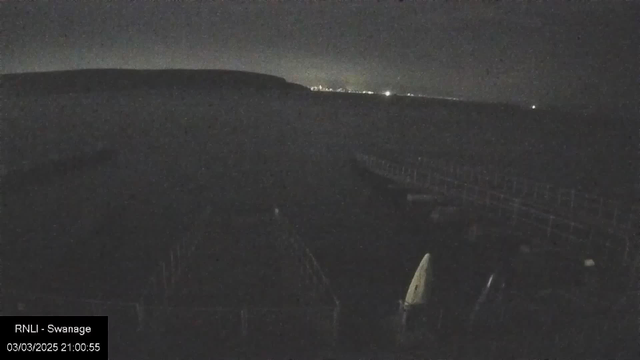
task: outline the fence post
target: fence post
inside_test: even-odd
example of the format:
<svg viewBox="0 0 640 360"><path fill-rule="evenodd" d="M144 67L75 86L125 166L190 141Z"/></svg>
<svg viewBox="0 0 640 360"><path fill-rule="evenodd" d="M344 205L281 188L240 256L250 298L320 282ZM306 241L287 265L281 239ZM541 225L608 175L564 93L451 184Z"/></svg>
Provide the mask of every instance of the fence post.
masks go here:
<svg viewBox="0 0 640 360"><path fill-rule="evenodd" d="M153 297L152 301L156 301L158 300L154 298L157 296L157 288L156 279L155 275L151 277L152 289L152 297Z"/></svg>
<svg viewBox="0 0 640 360"><path fill-rule="evenodd" d="M162 273L164 290L164 301L166 305L168 302L168 294L169 292L167 284L166 273L166 267L164 262L162 262L161 265L162 269Z"/></svg>
<svg viewBox="0 0 640 360"><path fill-rule="evenodd" d="M137 331L141 331L143 329L144 319L144 300L145 299L141 298L140 303L136 303L136 311L138 318L138 326Z"/></svg>
<svg viewBox="0 0 640 360"><path fill-rule="evenodd" d="M338 345L339 335L339 323L340 309L340 305L339 301L336 301L336 306L333 313L333 345L334 347Z"/></svg>
<svg viewBox="0 0 640 360"><path fill-rule="evenodd" d="M557 199L558 199L557 205L561 205L562 201L562 189L558 189L557 195Z"/></svg>
<svg viewBox="0 0 640 360"><path fill-rule="evenodd" d="M574 206L575 194L575 189L572 189L571 194L571 211L573 214L574 210Z"/></svg>
<svg viewBox="0 0 640 360"><path fill-rule="evenodd" d="M396 324L395 329L396 343L401 344L404 340L406 329L406 315L407 309L405 309L403 301L399 299L398 304L398 311L396 317Z"/></svg>
<svg viewBox="0 0 640 360"><path fill-rule="evenodd" d="M631 255L635 257L631 269L631 273L629 287L631 289L635 283L637 278L637 270L640 264L640 255L639 253L638 255L636 251ZM638 289L635 290L638 291Z"/></svg>
<svg viewBox="0 0 640 360"><path fill-rule="evenodd" d="M602 217L603 209L603 199L601 196L600 200L598 212L598 217Z"/></svg>
<svg viewBox="0 0 640 360"><path fill-rule="evenodd" d="M196 244L197 246L195 239L191 239L190 244L191 242L190 249L190 253L191 253L195 250Z"/></svg>
<svg viewBox="0 0 640 360"><path fill-rule="evenodd" d="M467 202L467 191L468 185L466 184L464 184L463 201L464 204L468 203Z"/></svg>
<svg viewBox="0 0 640 360"><path fill-rule="evenodd" d="M500 194L500 199L498 204L499 212L499 216L502 216L502 210L504 206L504 195L502 194Z"/></svg>
<svg viewBox="0 0 640 360"><path fill-rule="evenodd" d="M243 308L241 311L241 330L242 338L246 340L248 333L248 312L247 308Z"/></svg>
<svg viewBox="0 0 640 360"><path fill-rule="evenodd" d="M635 223L634 222L635 216L633 207L629 212L629 219L628 223L625 227L632 229L633 228Z"/></svg>
<svg viewBox="0 0 640 360"><path fill-rule="evenodd" d="M182 264L183 266L181 259L181 254L180 243L178 243L177 250L177 261L178 273L179 275L182 269Z"/></svg>
<svg viewBox="0 0 640 360"><path fill-rule="evenodd" d="M93 301L91 301L91 307L92 313L94 316L98 316L102 314L101 313L98 308L97 306L97 302Z"/></svg>
<svg viewBox="0 0 640 360"><path fill-rule="evenodd" d="M490 354L490 358L492 359L496 358L494 356L497 346L496 342L494 341L491 346Z"/></svg>
<svg viewBox="0 0 640 360"><path fill-rule="evenodd" d="M175 264L173 250L171 250L170 253L170 267L171 275L170 273L171 278L171 282L172 286L175 285Z"/></svg>

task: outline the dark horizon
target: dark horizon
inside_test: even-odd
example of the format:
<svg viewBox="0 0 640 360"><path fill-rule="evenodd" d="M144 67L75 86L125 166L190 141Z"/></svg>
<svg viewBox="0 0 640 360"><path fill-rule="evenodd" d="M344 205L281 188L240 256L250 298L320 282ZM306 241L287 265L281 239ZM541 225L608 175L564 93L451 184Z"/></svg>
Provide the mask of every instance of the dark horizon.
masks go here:
<svg viewBox="0 0 640 360"><path fill-rule="evenodd" d="M311 89L303 84L296 83L277 75L256 72L231 69L205 69L151 68L140 69L134 68L120 68L106 67L104 68L84 68L46 71L13 73L7 74L0 74L0 78L14 78L22 76L32 76L68 73L95 72L106 71L113 72L117 71L146 72L155 72L192 73L199 72L206 73L208 72L229 75L242 75L271 80L282 81L289 85L299 88ZM593 114L603 114L626 117L632 116L632 112L624 109L616 109L612 106L608 107L590 107L583 104L578 104L538 103L534 104L521 101L481 100L460 98L458 99L448 98L444 96L429 96L421 93L422 96L412 98L415 99L438 100L448 102L514 106L528 108L532 105L535 105L537 110L546 110L563 111L572 113ZM371 95L363 94L356 94L333 92L318 92L321 93L331 93L347 95L379 96L383 93L376 93ZM32 86L22 89L15 89L19 92L25 94L32 90ZM49 88L58 87L64 88L61 83L49 84ZM406 94L392 94L395 96L406 97ZM79 83L75 83L74 86L79 86Z"/></svg>
<svg viewBox="0 0 640 360"><path fill-rule="evenodd" d="M436 97L452 97L485 102L509 102L581 107L638 109L636 34L640 34L636 19L640 17L640 7L630 2L553 3L477 4L465 7L445 2L414 3L396 2L361 4L330 2L287 2L276 4L239 1L230 3L111 2L107 3L35 2L5 2L0 9L6 29L3 74L12 73L101 68L150 69L222 69L270 74L307 87L317 85L399 93L413 92Z"/></svg>

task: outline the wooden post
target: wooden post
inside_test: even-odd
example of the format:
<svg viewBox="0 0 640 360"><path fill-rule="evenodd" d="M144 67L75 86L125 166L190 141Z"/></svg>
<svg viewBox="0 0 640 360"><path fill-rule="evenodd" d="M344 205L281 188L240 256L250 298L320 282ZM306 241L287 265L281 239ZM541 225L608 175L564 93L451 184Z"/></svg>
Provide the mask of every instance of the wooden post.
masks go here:
<svg viewBox="0 0 640 360"><path fill-rule="evenodd" d="M587 241L587 253L591 256L593 256L593 241L594 229L590 230L589 235Z"/></svg>
<svg viewBox="0 0 640 360"><path fill-rule="evenodd" d="M333 313L333 344L334 347L338 346L339 334L339 325L340 309L340 305L339 301L336 301L336 306Z"/></svg>
<svg viewBox="0 0 640 360"><path fill-rule="evenodd" d="M157 283L155 276L152 276L151 280L152 286L152 296L154 299L152 300L156 300L155 297L156 296L158 292L157 291Z"/></svg>
<svg viewBox="0 0 640 360"><path fill-rule="evenodd" d="M467 189L468 187L465 183L464 187L463 198L463 203L465 203L466 205L467 199Z"/></svg>
<svg viewBox="0 0 640 360"><path fill-rule="evenodd" d="M246 341L246 339L248 335L248 310L244 307L241 311L241 332L242 336Z"/></svg>
<svg viewBox="0 0 640 360"><path fill-rule="evenodd" d="M497 346L496 341L494 341L491 346L490 357L488 357L492 359L495 358L494 356L495 352Z"/></svg>
<svg viewBox="0 0 640 360"><path fill-rule="evenodd" d="M92 315L97 316L101 315L99 310L97 306L97 302L95 301L91 301L91 307Z"/></svg>
<svg viewBox="0 0 640 360"><path fill-rule="evenodd" d="M170 251L170 269L171 273L170 274L171 278L171 282L172 286L175 285L175 275L176 273L174 256L173 251L174 250Z"/></svg>
<svg viewBox="0 0 640 360"><path fill-rule="evenodd" d="M138 318L138 326L137 331L141 331L143 329L144 325L144 300L145 299L141 298L139 303L136 303L136 311Z"/></svg>
<svg viewBox="0 0 640 360"><path fill-rule="evenodd" d="M574 210L575 193L575 189L572 189L571 194L571 212L575 211Z"/></svg>
<svg viewBox="0 0 640 360"><path fill-rule="evenodd" d="M176 252L177 260L177 272L179 276L182 269L183 264L182 263L181 255L180 242L177 247L177 254Z"/></svg>
<svg viewBox="0 0 640 360"><path fill-rule="evenodd" d="M396 324L397 324L396 331L396 337L397 343L402 343L404 339L406 331L406 318L407 320L406 314L407 310L405 309L403 301L399 299L398 304L398 308Z"/></svg>
<svg viewBox="0 0 640 360"><path fill-rule="evenodd" d="M163 281L164 291L164 301L166 305L168 303L168 299L169 293L167 281L166 276L166 267L164 262L161 263Z"/></svg>
<svg viewBox="0 0 640 360"><path fill-rule="evenodd" d="M629 288L632 288L637 279L637 271L640 264L640 254L637 254L637 251L634 251L632 255L632 256L636 256L635 257L633 264L631 268L631 276L628 278L630 279Z"/></svg>

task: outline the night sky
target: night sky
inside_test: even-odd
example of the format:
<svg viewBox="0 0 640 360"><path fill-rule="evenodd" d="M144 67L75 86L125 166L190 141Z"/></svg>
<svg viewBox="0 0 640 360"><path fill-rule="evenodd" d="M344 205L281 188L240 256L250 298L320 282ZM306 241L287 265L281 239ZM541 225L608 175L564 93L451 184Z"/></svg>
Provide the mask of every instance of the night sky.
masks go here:
<svg viewBox="0 0 640 360"><path fill-rule="evenodd" d="M530 103L630 105L640 99L640 19L639 3L616 1L584 2L580 1L510 2L494 6L492 2L378 1L215 1L207 2L171 1L6 1L2 1L2 73L41 71L83 68L198 68L246 70L277 75L308 86L319 85L377 91L414 92L430 95L493 101L522 101Z"/></svg>

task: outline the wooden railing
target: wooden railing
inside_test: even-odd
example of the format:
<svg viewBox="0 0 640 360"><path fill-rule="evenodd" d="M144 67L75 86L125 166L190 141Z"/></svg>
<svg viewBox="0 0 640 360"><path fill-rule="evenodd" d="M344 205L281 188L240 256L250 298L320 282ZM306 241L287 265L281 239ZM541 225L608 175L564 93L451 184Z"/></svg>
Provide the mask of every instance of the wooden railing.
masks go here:
<svg viewBox="0 0 640 360"><path fill-rule="evenodd" d="M444 161L419 157L406 162L420 169L434 169L444 176L473 185L479 186L508 195L532 206L562 214L577 219L582 218L591 223L596 223L617 232L631 234L640 227L640 205L607 199L605 197L565 188L551 184L539 182L511 175L502 174L484 168L465 166Z"/></svg>
<svg viewBox="0 0 640 360"><path fill-rule="evenodd" d="M400 183L424 188L460 199L465 206L472 206L489 215L498 217L544 240L554 247L570 248L590 254L602 268L615 272L616 276L630 276L628 286L632 284L638 265L638 245L628 233L611 231L596 224L573 220L568 216L529 206L523 199L497 191L490 187L479 186L444 175L441 170L396 163L376 157L359 154L355 157L364 166L374 173ZM618 271L632 271L623 275Z"/></svg>

